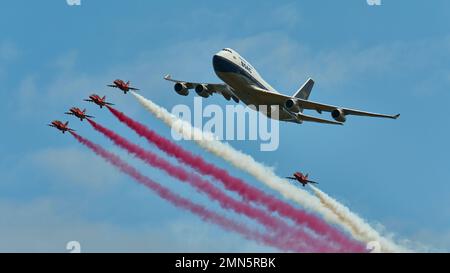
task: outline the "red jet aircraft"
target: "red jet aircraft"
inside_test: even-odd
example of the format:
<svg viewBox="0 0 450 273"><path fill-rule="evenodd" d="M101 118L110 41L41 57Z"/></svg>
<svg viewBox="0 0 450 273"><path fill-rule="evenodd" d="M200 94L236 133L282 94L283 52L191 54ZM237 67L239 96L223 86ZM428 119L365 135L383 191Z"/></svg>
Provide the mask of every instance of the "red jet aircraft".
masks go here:
<svg viewBox="0 0 450 273"><path fill-rule="evenodd" d="M68 127L68 120L66 123L62 123L62 122L58 120L55 120L50 123L52 124L48 124L48 126L56 128L59 130L63 133L65 133L67 131L76 131Z"/></svg>
<svg viewBox="0 0 450 273"><path fill-rule="evenodd" d="M71 107L73 108L70 108L69 112L67 112L64 114L73 115L80 119L80 121L84 121L82 120L88 118L93 118L93 116L87 115L86 114L86 109L82 110L76 107Z"/></svg>
<svg viewBox="0 0 450 273"><path fill-rule="evenodd" d="M123 80L117 79L115 79L112 85L107 85L107 86L115 88L118 88L124 92L124 94L131 90L135 90L135 91L139 90L139 89L132 87L130 87L130 81L127 81L126 84Z"/></svg>
<svg viewBox="0 0 450 273"><path fill-rule="evenodd" d="M96 104L101 108L106 105L115 105L111 103L105 101L106 97L106 96L101 97L95 94L93 94L89 96L89 99L85 99L85 101L92 102Z"/></svg>
<svg viewBox="0 0 450 273"><path fill-rule="evenodd" d="M309 183L314 184L318 184L318 183L314 181L308 180L308 174L304 175L300 172L295 172L293 175L293 177L286 177L287 179L296 180L302 184L304 186Z"/></svg>

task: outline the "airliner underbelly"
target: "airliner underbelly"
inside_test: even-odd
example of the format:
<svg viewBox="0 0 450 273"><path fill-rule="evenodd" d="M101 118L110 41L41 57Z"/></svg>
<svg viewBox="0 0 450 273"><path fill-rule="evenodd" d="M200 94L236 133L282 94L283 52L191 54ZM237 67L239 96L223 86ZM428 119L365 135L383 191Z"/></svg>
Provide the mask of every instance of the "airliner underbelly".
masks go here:
<svg viewBox="0 0 450 273"><path fill-rule="evenodd" d="M233 89L233 93L243 102L248 106L252 105L256 107L256 109L265 115L269 117L275 118L278 116L280 120L291 120L292 118L290 115L279 109L280 105L272 105L263 99L257 94L260 92L265 92L259 90L253 86L248 82L247 78L239 74L234 73L230 72L216 72L217 76ZM271 109L268 115L265 109ZM260 108L261 105L267 106L264 108Z"/></svg>

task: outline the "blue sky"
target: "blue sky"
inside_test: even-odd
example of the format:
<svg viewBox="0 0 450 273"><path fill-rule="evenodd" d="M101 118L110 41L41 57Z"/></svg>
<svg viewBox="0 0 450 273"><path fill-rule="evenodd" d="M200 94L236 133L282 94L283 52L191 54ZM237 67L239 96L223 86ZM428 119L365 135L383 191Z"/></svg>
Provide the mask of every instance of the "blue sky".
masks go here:
<svg viewBox="0 0 450 273"><path fill-rule="evenodd" d="M374 225L399 239L406 239L425 249L448 251L450 247L450 189L448 108L450 99L450 39L448 10L449 1L382 1L382 6L368 6L364 0L340 1L247 1L238 4L224 1L97 1L82 0L82 6L70 7L63 1L19 1L4 2L0 19L0 61L2 136L0 147L0 251L64 251L67 241L78 240L86 251L274 251L201 221L196 217L173 207L109 166L68 136L60 134L44 125L54 118L70 120L71 125L83 135L123 155L148 175L189 198L228 215L195 191L130 158L86 125L61 114L72 106L85 106L98 121L148 148L153 149L112 118L110 114L80 100L94 91L104 94L122 110L166 136L170 137L170 130L142 109L133 98L105 88L105 84L118 77L129 79L143 89L142 94L169 109L178 103L193 105L193 96L179 97L161 77L170 72L174 77L195 81L218 82L211 65L212 54L225 47L234 48L249 61L269 83L282 93L291 94L310 76L317 81L311 96L312 100L372 111L402 114L398 121L351 117L343 127L314 124L280 124L280 148L273 152L260 152L258 141L230 141L232 145L270 166L282 177L298 169L306 170L321 183L321 189L343 202ZM262 184L188 142L182 142L184 146L262 189ZM225 106L227 101L215 96L203 102Z"/></svg>

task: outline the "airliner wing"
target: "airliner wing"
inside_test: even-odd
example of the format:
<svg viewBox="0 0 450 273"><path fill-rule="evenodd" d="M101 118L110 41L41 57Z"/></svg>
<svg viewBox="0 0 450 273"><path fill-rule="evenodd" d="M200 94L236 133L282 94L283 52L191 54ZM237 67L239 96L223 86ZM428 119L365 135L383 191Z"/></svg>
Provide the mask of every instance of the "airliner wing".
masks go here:
<svg viewBox="0 0 450 273"><path fill-rule="evenodd" d="M341 109L345 115L356 115L360 116L379 117L387 118L396 119L401 115L399 114L393 115L389 115L369 112L341 107L324 104L319 103L306 100L298 99L297 99L299 107L305 109L315 110L320 113L322 111L328 112L332 112L334 110Z"/></svg>
<svg viewBox="0 0 450 273"><path fill-rule="evenodd" d="M164 77L165 80L177 83L183 83L189 89L193 89L198 85L205 85L212 88L217 89L218 92L220 89L224 89L226 86L227 85L223 84L205 83L191 82L173 79L170 74L169 74Z"/></svg>
<svg viewBox="0 0 450 273"><path fill-rule="evenodd" d="M185 85L187 89L195 89L196 86L200 85L205 86L210 93L216 93L221 94L229 101L231 97L237 104L240 100L232 93L231 89L228 85L221 83L205 83L191 82L173 79L170 74L169 74L164 77L165 80L177 83L181 83Z"/></svg>
<svg viewBox="0 0 450 273"><path fill-rule="evenodd" d="M396 119L400 116L400 114L394 115L390 115L368 112L352 109L330 105L315 102L292 97L280 94L257 89L260 91L258 94L258 100L261 104L272 105L278 105L282 108L284 107L287 100L291 99L295 101L299 108L304 109L315 110L320 113L323 111L327 112L331 112L335 110L340 110L346 115L353 115L374 117L378 117Z"/></svg>

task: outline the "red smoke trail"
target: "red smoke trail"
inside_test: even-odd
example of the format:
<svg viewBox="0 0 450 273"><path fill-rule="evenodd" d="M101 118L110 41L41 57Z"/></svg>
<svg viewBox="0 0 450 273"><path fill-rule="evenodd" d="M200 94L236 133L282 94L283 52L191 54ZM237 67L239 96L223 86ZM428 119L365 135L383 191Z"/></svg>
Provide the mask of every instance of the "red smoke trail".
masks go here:
<svg viewBox="0 0 450 273"><path fill-rule="evenodd" d="M319 234L327 236L329 240L337 243L342 246L342 251L357 252L366 252L365 247L358 242L348 238L338 230L317 217L302 210L296 208L246 183L240 179L232 176L225 170L207 162L200 157L195 155L176 144L159 135L142 124L132 119L121 112L113 108L108 106L108 108L115 117L120 121L136 132L138 135L143 137L163 151L196 170L202 173L213 177L222 183L227 189L238 193L245 199L262 205L271 211L276 212L283 216L291 219L296 223L300 225L305 225Z"/></svg>
<svg viewBox="0 0 450 273"><path fill-rule="evenodd" d="M288 247L278 239L274 237L254 231L242 224L222 216L218 214L175 194L168 189L150 179L142 174L134 168L123 161L117 156L107 151L100 146L88 140L73 132L70 132L78 141L89 148L124 173L130 176L137 181L152 190L159 196L176 206L190 211L190 212L199 216L206 221L208 221L216 224L227 230L234 231L242 235L247 238L287 251L291 250L292 251L301 252L305 250L300 247L292 248Z"/></svg>
<svg viewBox="0 0 450 273"><path fill-rule="evenodd" d="M258 208L253 207L247 203L235 200L227 195L208 181L204 179L200 176L194 173L190 173L181 167L174 165L166 160L151 152L143 149L137 145L130 142L124 138L112 131L89 119L87 120L93 127L93 128L103 134L120 147L139 158L148 164L164 171L168 174L184 182L188 183L199 191L203 192L208 195L211 199L219 202L224 209L231 209L238 213L243 214L258 221L266 227L278 233L279 237L287 240L294 244L304 243L307 246L311 247L311 251L324 252L329 252L333 250L329 247L323 246L319 240L313 238L309 235L296 227L290 227L282 220L277 218Z"/></svg>

